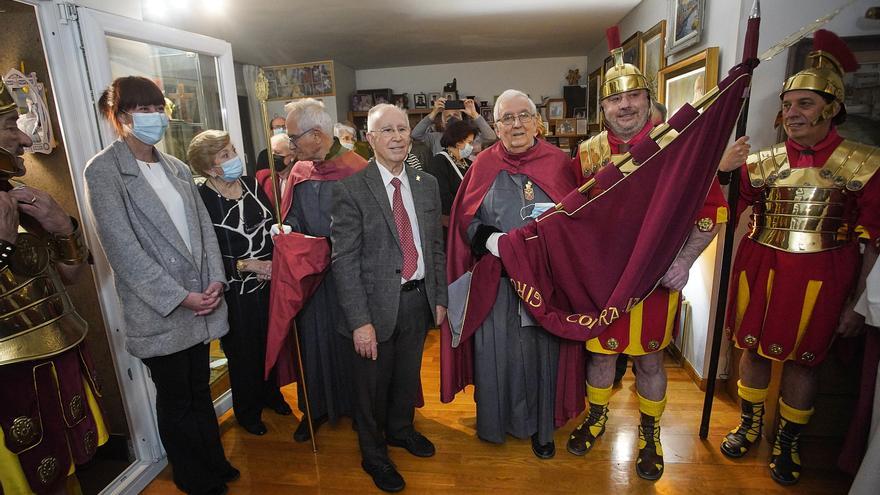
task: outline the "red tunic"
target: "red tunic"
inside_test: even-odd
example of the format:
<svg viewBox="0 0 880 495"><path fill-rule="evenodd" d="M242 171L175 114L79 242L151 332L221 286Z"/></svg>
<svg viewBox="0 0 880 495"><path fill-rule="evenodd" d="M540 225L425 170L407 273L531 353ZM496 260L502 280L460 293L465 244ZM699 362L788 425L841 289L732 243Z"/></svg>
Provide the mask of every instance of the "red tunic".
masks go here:
<svg viewBox="0 0 880 495"><path fill-rule="evenodd" d="M631 355L642 355L663 350L672 340L677 324L680 305L680 292L666 289L658 286L647 298L610 325L608 329L597 337L587 342L587 349L592 352L607 354L623 353ZM728 214L727 204L717 178L713 182L703 207L694 222L706 224L708 219L714 224L727 222ZM628 142L619 139L608 129L607 140L612 155L622 154L621 143L632 147L643 139L648 138L652 128L650 122L639 133ZM582 171L580 155L574 160L576 170Z"/></svg>
<svg viewBox="0 0 880 495"><path fill-rule="evenodd" d="M839 248L815 253L793 253L762 245L745 236L740 242L733 267L726 325L737 347L754 350L764 357L780 361L795 360L801 364L815 366L823 361L832 342L842 309L853 289L861 268L861 258L857 239ZM844 216L846 224L854 225L861 238L876 239L880 228L880 181L873 177L859 192L848 192ZM823 142L816 145L812 167L821 168L843 139L832 129ZM741 167L743 211L747 207L760 208L763 190L751 186L746 167ZM796 144L789 140L785 143L790 167L803 169L804 163L799 164L800 153Z"/></svg>

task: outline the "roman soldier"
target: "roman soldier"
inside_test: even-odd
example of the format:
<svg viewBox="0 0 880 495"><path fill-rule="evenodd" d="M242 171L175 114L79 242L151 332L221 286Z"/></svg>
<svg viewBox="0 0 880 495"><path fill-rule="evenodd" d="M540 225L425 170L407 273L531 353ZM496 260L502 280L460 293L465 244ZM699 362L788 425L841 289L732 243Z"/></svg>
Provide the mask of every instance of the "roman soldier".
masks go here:
<svg viewBox="0 0 880 495"><path fill-rule="evenodd" d="M588 417L571 433L566 450L575 455L585 455L604 432L615 373L615 364L620 354L632 355L637 371L636 381L641 417L637 473L640 477L651 480L660 479L664 467L659 424L666 402L666 379L662 351L672 340L677 323L680 305L680 291L687 282L690 267L717 233L717 224L727 221L727 206L716 178L697 218L689 238L653 293L586 345L590 355L587 367L587 396L590 407ZM602 167L620 162L630 148L645 139L653 139L654 126L651 121L652 99L647 79L635 66L623 62L623 53L616 26L608 30L608 43L616 64L607 71L601 90L601 104L606 130L581 144L574 166L584 182ZM635 165L627 165L620 170L626 175L635 170ZM660 140L671 140L676 133L670 129Z"/></svg>
<svg viewBox="0 0 880 495"><path fill-rule="evenodd" d="M6 86L0 82L0 383L0 486L3 493L55 493L77 485L71 475L75 465L87 462L108 438L98 402L101 395L94 366L82 343L88 327L73 306L64 285L82 272L89 255L77 222L66 214L49 194L13 180L26 172L20 154L33 143L17 126L18 106Z"/></svg>
<svg viewBox="0 0 880 495"><path fill-rule="evenodd" d="M880 180L873 178L880 164L879 149L842 138L836 130L846 117L843 75L859 67L847 45L830 31L816 31L808 68L788 78L781 91L782 121L788 139L748 156L742 169L744 206L752 206L751 228L739 244L732 274L727 326L736 346L743 349L738 386L742 409L741 424L724 438L720 449L727 457L741 458L760 437L772 361L784 362L779 403L780 417L769 463L771 478L784 485L796 484L800 475L799 436L811 416L817 390L818 366L824 359L835 336L853 336L861 331L863 318L853 311L854 297L864 291L865 278L877 254L876 241L880 226ZM865 246L865 255L860 254L860 243Z"/></svg>

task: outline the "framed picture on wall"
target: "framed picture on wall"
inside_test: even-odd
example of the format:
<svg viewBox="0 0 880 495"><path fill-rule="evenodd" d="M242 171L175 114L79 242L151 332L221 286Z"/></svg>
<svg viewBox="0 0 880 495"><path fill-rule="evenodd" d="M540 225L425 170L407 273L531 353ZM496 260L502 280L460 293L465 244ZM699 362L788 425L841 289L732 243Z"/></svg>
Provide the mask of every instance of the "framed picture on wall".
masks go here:
<svg viewBox="0 0 880 495"><path fill-rule="evenodd" d="M599 103L602 80L602 69L597 67L588 77L587 117L588 123L593 124L599 124Z"/></svg>
<svg viewBox="0 0 880 495"><path fill-rule="evenodd" d="M641 71L647 80L653 96L657 96L657 75L660 69L664 68L666 64L665 53L666 20L662 20L649 30L643 34L640 39L642 63L639 67Z"/></svg>
<svg viewBox="0 0 880 495"><path fill-rule="evenodd" d="M404 110L408 109L408 96L407 92L402 94L393 94L393 104L399 108L404 109Z"/></svg>
<svg viewBox="0 0 880 495"><path fill-rule="evenodd" d="M269 82L269 100L289 99L294 98L324 96L335 96L335 82L332 59L326 61L312 62L299 64L262 67Z"/></svg>
<svg viewBox="0 0 880 495"><path fill-rule="evenodd" d="M427 95L424 93L414 93L413 98L414 108L427 108L428 104Z"/></svg>
<svg viewBox="0 0 880 495"><path fill-rule="evenodd" d="M487 121L485 122L491 123L494 121L493 108L488 106L484 106L480 108L480 113L482 117Z"/></svg>
<svg viewBox="0 0 880 495"><path fill-rule="evenodd" d="M587 110L586 107L577 107L573 108L572 113L573 117L579 119L586 119Z"/></svg>
<svg viewBox="0 0 880 495"><path fill-rule="evenodd" d="M705 8L705 0L668 0L668 25L671 27L667 43L667 55L676 53L699 42L703 28Z"/></svg>
<svg viewBox="0 0 880 495"><path fill-rule="evenodd" d="M371 94L367 94L355 93L352 97L351 105L352 111L361 112L367 112L373 105L373 97Z"/></svg>
<svg viewBox="0 0 880 495"><path fill-rule="evenodd" d="M632 64L636 67L640 67L641 61L641 46L640 42L642 33L641 31L637 31L622 43L623 52L623 57L624 63Z"/></svg>
<svg viewBox="0 0 880 495"><path fill-rule="evenodd" d="M658 101L667 107L669 116L673 115L686 103L692 103L701 97L709 90L716 86L718 82L718 47L712 47L660 70L658 74Z"/></svg>
<svg viewBox="0 0 880 495"><path fill-rule="evenodd" d="M393 93L391 89L386 88L384 89L375 89L366 91L373 95L373 104L376 105L384 103L393 104Z"/></svg>
<svg viewBox="0 0 880 495"><path fill-rule="evenodd" d="M565 117L565 103L564 99L560 98L552 98L548 100L547 107L547 116L548 120L554 120L561 119Z"/></svg>
<svg viewBox="0 0 880 495"><path fill-rule="evenodd" d="M588 134L588 125L587 120L582 118L577 118L576 131L578 135L584 135Z"/></svg>
<svg viewBox="0 0 880 495"><path fill-rule="evenodd" d="M571 118L566 118L557 121L556 126L555 135L560 136L575 136L577 133L577 119Z"/></svg>

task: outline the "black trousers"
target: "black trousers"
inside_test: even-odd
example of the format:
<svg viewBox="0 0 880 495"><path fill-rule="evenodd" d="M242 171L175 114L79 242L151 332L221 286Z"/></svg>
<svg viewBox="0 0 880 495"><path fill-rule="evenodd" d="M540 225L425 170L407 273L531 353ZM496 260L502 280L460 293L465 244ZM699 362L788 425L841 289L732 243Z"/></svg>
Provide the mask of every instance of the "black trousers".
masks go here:
<svg viewBox="0 0 880 495"><path fill-rule="evenodd" d="M211 398L209 384L209 345L201 344L169 355L142 359L148 367L157 392L156 407L159 434L173 470L173 480L181 490L190 493L201 493L222 484L220 474L231 467L226 458L220 439L219 429Z"/></svg>
<svg viewBox="0 0 880 495"><path fill-rule="evenodd" d="M385 438L405 438L413 432L414 410L420 387L420 372L425 336L432 320L431 310L422 285L417 289L401 293L397 323L392 335L388 340L378 343L378 356L375 361L358 355L350 338L348 342L352 355L352 373L354 385L355 418L358 428L358 440L363 460L368 464L376 464L388 462Z"/></svg>
<svg viewBox="0 0 880 495"><path fill-rule="evenodd" d="M269 286L265 287L261 290L247 294L230 293L240 289L239 284L233 284L225 298L227 305L230 328L228 333L221 338L222 348L228 360L228 365L234 412L237 422L243 425L252 425L260 421L263 406L273 407L284 400L278 387L273 371L268 380L263 380L268 325L269 303Z"/></svg>

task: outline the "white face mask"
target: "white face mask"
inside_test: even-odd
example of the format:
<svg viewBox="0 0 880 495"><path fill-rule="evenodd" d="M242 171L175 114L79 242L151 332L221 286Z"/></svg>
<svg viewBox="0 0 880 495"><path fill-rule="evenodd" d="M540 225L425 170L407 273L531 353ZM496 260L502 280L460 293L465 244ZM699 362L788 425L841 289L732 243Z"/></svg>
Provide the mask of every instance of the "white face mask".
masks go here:
<svg viewBox="0 0 880 495"><path fill-rule="evenodd" d="M286 130L284 127L281 127L277 128L273 128L272 131L273 135L278 135L285 134Z"/></svg>
<svg viewBox="0 0 880 495"><path fill-rule="evenodd" d="M341 146L349 150L352 150L354 147L354 143L346 142L342 142L340 141Z"/></svg>
<svg viewBox="0 0 880 495"><path fill-rule="evenodd" d="M465 148L463 148L459 150L459 154L462 159L466 159L467 158L471 155L473 151L473 147L471 143L466 143L464 147Z"/></svg>

